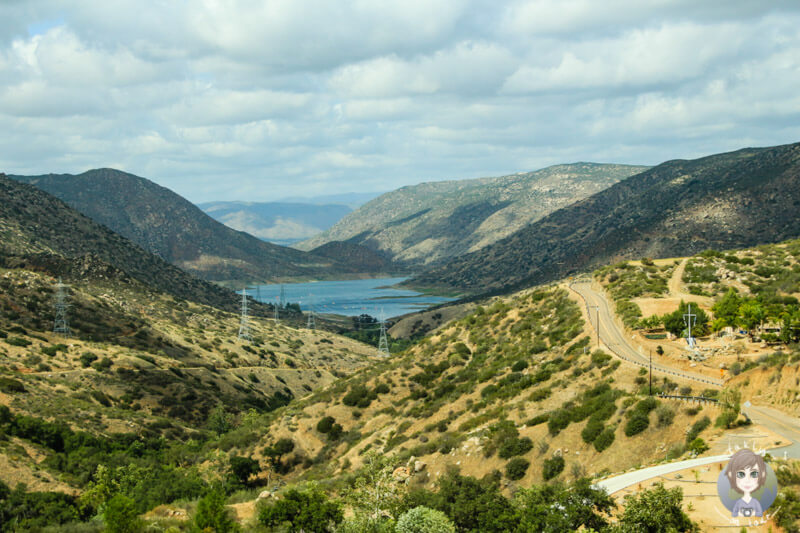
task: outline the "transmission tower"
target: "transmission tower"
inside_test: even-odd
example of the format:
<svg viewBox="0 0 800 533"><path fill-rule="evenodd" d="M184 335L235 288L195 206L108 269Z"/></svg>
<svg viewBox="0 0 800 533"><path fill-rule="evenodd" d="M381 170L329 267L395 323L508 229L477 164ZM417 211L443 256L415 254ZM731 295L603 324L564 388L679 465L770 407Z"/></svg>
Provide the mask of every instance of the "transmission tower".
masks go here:
<svg viewBox="0 0 800 533"><path fill-rule="evenodd" d="M386 329L386 325L385 320L383 314L383 310L381 310L380 321L380 335L378 347L378 355L384 357L389 357L390 355L388 344Z"/></svg>
<svg viewBox="0 0 800 533"><path fill-rule="evenodd" d="M241 313L240 326L238 336L239 340L244 340L251 341L252 339L250 332L250 329L248 316L247 299L246 288L244 288L242 294Z"/></svg>
<svg viewBox="0 0 800 533"><path fill-rule="evenodd" d="M274 305L274 319L276 324L279 324L279 310L278 299L276 296L276 302Z"/></svg>
<svg viewBox="0 0 800 533"><path fill-rule="evenodd" d="M281 284L280 289L280 295L279 304L282 308L286 306L286 304L285 289L283 284Z"/></svg>
<svg viewBox="0 0 800 533"><path fill-rule="evenodd" d="M54 329L54 333L62 335L66 337L70 337L70 330L67 319L67 310L69 306L67 299L67 293L68 285L63 284L60 277L56 288L56 292L54 300L55 310Z"/></svg>
<svg viewBox="0 0 800 533"><path fill-rule="evenodd" d="M316 326L315 321L315 314L313 298L311 297L314 295L310 295L309 299L309 303L310 307L307 322L307 329L315 330Z"/></svg>

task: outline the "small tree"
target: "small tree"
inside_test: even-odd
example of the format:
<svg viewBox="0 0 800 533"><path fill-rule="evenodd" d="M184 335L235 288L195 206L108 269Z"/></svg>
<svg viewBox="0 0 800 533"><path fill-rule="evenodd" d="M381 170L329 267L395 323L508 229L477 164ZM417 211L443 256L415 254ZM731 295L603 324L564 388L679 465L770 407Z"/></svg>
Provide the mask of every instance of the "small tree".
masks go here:
<svg viewBox="0 0 800 533"><path fill-rule="evenodd" d="M260 523L268 527L288 526L288 531L293 532L326 532L333 531L344 518L340 502L329 500L316 484L310 484L303 490L291 489L285 492L282 498L273 502L265 502L259 505L257 517Z"/></svg>
<svg viewBox="0 0 800 533"><path fill-rule="evenodd" d="M205 531L210 529L217 533L232 533L240 530L239 526L231 516L229 511L226 507L224 494L220 489L216 489L202 497L198 503L193 521L194 529L198 531Z"/></svg>
<svg viewBox="0 0 800 533"><path fill-rule="evenodd" d="M207 425L208 429L220 435L226 433L232 429L233 429L233 424L231 415L227 412L222 404L218 404L209 414L207 421Z"/></svg>
<svg viewBox="0 0 800 533"><path fill-rule="evenodd" d="M634 496L625 496L624 511L620 517L619 524L620 531L627 533L639 533L645 531L651 533L686 532L700 531L697 527L682 510L682 503L683 493L680 487L665 489L662 483L656 483L654 488L645 490Z"/></svg>
<svg viewBox="0 0 800 533"><path fill-rule="evenodd" d="M563 457L558 455L549 459L545 459L543 463L543 477L545 481L549 480L559 475L564 469L565 465L565 461Z"/></svg>
<svg viewBox="0 0 800 533"><path fill-rule="evenodd" d="M248 485L249 478L253 475L258 474L261 470L259 462L249 457L235 456L230 457L230 464L229 477L233 485L240 485L244 486Z"/></svg>
<svg viewBox="0 0 800 533"><path fill-rule="evenodd" d="M103 518L106 525L106 531L110 533L134 533L139 532L142 528L142 521L138 518L135 503L132 499L122 494L116 494L107 501L105 507L103 514Z"/></svg>
<svg viewBox="0 0 800 533"><path fill-rule="evenodd" d="M379 530L385 516L396 518L400 509L405 487L394 479L392 465L390 458L371 449L364 457L364 465L360 472L352 489L346 494L346 498L353 508L357 519L362 520L369 530Z"/></svg>
<svg viewBox="0 0 800 533"><path fill-rule="evenodd" d="M398 520L395 529L396 533L455 533L455 527L448 517L440 511L434 510L424 506L418 506L402 514Z"/></svg>
<svg viewBox="0 0 800 533"><path fill-rule="evenodd" d="M508 462L506 466L506 477L511 480L518 480L524 477L530 464L530 463L527 459L520 457L515 457Z"/></svg>

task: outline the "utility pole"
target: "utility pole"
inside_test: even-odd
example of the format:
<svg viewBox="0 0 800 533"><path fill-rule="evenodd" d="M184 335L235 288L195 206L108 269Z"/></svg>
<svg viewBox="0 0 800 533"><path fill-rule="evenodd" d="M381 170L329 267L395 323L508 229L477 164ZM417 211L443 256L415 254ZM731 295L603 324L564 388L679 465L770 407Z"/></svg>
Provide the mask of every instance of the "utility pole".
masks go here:
<svg viewBox="0 0 800 533"><path fill-rule="evenodd" d="M383 314L383 309L381 309L380 322L380 334L378 348L378 356L389 357L390 355L387 337L385 320Z"/></svg>
<svg viewBox="0 0 800 533"><path fill-rule="evenodd" d="M66 337L70 337L70 330L67 319L67 310L69 306L67 299L67 293L68 285L64 285L60 277L58 283L56 286L56 291L54 304L55 306L54 333L62 335Z"/></svg>
<svg viewBox="0 0 800 533"><path fill-rule="evenodd" d="M595 324L596 330L596 338L597 348L600 349L600 337L599 332L600 334L599 311L599 305L596 305L592 306L588 306L588 308L592 308L596 310L596 320Z"/></svg>
<svg viewBox="0 0 800 533"><path fill-rule="evenodd" d="M253 341L250 332L248 313L246 287L244 287L242 293L241 313L240 326L238 336L239 340Z"/></svg>
<svg viewBox="0 0 800 533"><path fill-rule="evenodd" d="M652 349L650 349L649 352L650 369L649 376L649 395L652 396Z"/></svg>

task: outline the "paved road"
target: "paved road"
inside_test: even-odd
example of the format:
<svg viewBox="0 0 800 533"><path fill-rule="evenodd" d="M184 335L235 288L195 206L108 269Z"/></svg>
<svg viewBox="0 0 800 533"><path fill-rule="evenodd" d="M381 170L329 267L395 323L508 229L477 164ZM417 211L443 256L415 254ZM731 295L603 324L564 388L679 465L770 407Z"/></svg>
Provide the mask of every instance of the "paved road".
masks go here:
<svg viewBox="0 0 800 533"><path fill-rule="evenodd" d="M646 481L652 478L665 475L688 468L691 468L724 461L726 461L731 457L728 455L717 455L715 456L703 457L648 467L616 476L597 482L594 486L606 489L610 495L629 486Z"/></svg>
<svg viewBox="0 0 800 533"><path fill-rule="evenodd" d="M643 367L649 367L649 358L641 354L631 345L624 332L614 321L613 315L608 301L603 294L593 289L589 281L579 281L570 285L571 289L582 297L586 305L592 325L597 328L598 311L595 306L599 307L600 341L614 354L624 360ZM723 382L720 380L654 363L653 370L658 372L715 386L723 386Z"/></svg>
<svg viewBox="0 0 800 533"><path fill-rule="evenodd" d="M770 407L752 405L749 407L742 407L742 411L756 424L763 426L791 441L791 444L777 448L773 448L768 450L770 454L777 458L800 458L800 420Z"/></svg>

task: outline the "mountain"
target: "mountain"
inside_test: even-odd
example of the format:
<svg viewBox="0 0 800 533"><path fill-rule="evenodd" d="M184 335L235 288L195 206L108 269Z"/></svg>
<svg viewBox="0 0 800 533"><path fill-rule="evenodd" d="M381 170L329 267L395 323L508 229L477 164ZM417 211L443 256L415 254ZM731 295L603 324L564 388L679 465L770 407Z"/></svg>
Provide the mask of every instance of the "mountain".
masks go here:
<svg viewBox="0 0 800 533"><path fill-rule="evenodd" d="M436 264L453 257L477 250L505 237L524 226L559 208L586 197L648 167L578 163L550 167L536 171L500 177L426 183L405 187L385 194L369 202L350 214L324 233L296 245L298 249L309 250L331 241L345 241L361 244L384 253L393 260L410 265Z"/></svg>
<svg viewBox="0 0 800 533"><path fill-rule="evenodd" d="M348 207L352 210L381 195L384 192L348 192L334 194L315 196L295 196L282 198L277 202L292 203L299 203L315 205L322 205L331 204L344 205Z"/></svg>
<svg viewBox="0 0 800 533"><path fill-rule="evenodd" d="M249 234L234 230L215 220L181 196L144 178L112 169L97 169L75 175L9 176L15 180L31 184L61 199L72 207L169 262L201 278L212 281L272 281L291 278L317 278L353 273L351 269L343 268L332 260L265 242Z"/></svg>
<svg viewBox="0 0 800 533"><path fill-rule="evenodd" d="M634 258L690 255L709 248L727 249L781 241L800 235L800 218L796 216L800 201L800 143L767 148L752 148L690 160L669 161L618 183L577 203L556 211L486 248L455 259L443 266L429 270L409 281L410 285L475 293L511 290L560 278L570 273L584 271L605 263Z"/></svg>
<svg viewBox="0 0 800 533"><path fill-rule="evenodd" d="M145 250L123 237L68 206L64 202L34 186L11 180L0 174L0 260L4 268L23 267L76 279L88 277L99 279L115 278L136 280L142 284L173 296L225 309L235 310L237 303L234 293L219 286L196 278Z"/></svg>
<svg viewBox="0 0 800 533"><path fill-rule="evenodd" d="M203 211L218 221L233 229L245 232L272 243L287 246L314 236L331 227L343 217L353 211L349 206L337 204L322 204L275 202L262 203L242 202L207 202L198 205Z"/></svg>

